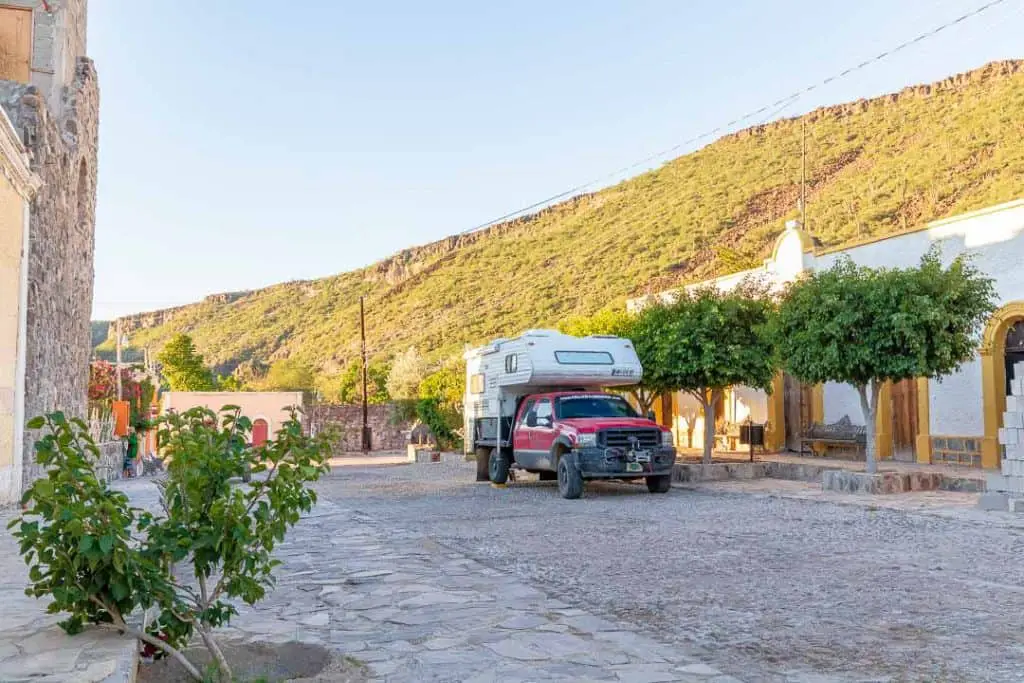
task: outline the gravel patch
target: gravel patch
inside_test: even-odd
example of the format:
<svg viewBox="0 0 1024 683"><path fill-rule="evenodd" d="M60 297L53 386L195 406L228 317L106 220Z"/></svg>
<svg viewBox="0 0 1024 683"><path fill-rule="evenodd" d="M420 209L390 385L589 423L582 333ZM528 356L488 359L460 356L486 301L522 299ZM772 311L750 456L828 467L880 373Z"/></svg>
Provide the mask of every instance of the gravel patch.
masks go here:
<svg viewBox="0 0 1024 683"><path fill-rule="evenodd" d="M350 468L332 473L320 486L323 495L393 527L418 533L528 581L574 606L582 606L613 621L624 622L747 681L773 683L821 680L864 681L1020 681L1024 658L1020 616L1024 611L1024 530L1000 522L998 517L961 519L918 511L732 492L727 489L676 489L664 496L650 495L642 484L590 484L582 501L563 501L554 486L524 475L506 490L472 482L472 464L435 464L385 468Z"/></svg>

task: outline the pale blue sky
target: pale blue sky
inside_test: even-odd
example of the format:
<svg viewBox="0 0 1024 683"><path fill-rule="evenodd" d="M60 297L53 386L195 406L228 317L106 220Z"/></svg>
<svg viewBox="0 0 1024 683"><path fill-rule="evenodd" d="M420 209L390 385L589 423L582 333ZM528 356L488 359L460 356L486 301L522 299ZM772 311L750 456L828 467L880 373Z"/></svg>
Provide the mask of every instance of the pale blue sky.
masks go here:
<svg viewBox="0 0 1024 683"><path fill-rule="evenodd" d="M96 319L194 301L204 295L332 274L371 263L400 249L461 231L641 159L822 79L984 4L984 0L579 0L515 2L387 2L231 0L90 0L89 48L99 70L102 93L95 313ZM1024 0L1005 0L1002 4L906 51L805 96L779 115L794 115L823 104L871 96L977 67L994 59L1024 57Z"/></svg>

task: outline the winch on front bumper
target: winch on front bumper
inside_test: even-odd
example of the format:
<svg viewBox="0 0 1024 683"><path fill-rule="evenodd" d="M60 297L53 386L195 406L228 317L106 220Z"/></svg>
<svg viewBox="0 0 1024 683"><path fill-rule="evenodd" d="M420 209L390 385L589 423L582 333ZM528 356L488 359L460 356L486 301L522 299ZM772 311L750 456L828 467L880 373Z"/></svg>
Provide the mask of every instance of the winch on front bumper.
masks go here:
<svg viewBox="0 0 1024 683"><path fill-rule="evenodd" d="M675 451L672 447L663 446L655 448L638 450L615 447L604 448L600 447L578 448L573 450L577 466L584 478L622 478L654 476L671 474L672 468L675 462Z"/></svg>

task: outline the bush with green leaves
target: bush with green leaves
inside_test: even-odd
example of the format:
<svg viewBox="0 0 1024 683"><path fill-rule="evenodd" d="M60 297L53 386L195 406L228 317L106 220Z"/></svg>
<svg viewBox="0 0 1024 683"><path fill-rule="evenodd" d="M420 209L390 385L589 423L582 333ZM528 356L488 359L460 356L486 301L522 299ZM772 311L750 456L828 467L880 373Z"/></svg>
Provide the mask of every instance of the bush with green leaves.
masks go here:
<svg viewBox="0 0 1024 683"><path fill-rule="evenodd" d="M54 599L47 611L70 615L61 625L72 635L90 623L128 633L178 661L197 681L204 678L182 652L197 636L211 653L222 680L231 680L231 671L215 638L214 629L227 624L236 611L236 603L256 604L274 584L274 548L317 500L310 485L327 471L328 436L306 437L295 411L273 439L258 447L248 446L251 421L230 405L218 413L202 408L166 416L159 421L159 441L168 462L166 479L161 482L161 512L133 509L125 495L112 490L97 478L94 463L99 454L84 423L56 414L33 420L29 425L45 432L37 444L37 461L47 469L47 476L35 482L24 496L25 512L10 524L30 571L29 595ZM130 613L154 608L158 615L144 632L127 621ZM256 476L248 484L237 481L248 470Z"/></svg>

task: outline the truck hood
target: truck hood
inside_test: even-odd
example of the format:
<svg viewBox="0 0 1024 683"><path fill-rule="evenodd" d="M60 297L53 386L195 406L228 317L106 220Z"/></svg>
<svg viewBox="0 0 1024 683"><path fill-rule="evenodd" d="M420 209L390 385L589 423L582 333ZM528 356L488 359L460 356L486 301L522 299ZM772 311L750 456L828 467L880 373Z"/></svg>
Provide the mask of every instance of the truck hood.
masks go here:
<svg viewBox="0 0 1024 683"><path fill-rule="evenodd" d="M640 428L653 428L662 429L658 424L644 418L577 418L560 420L560 424L582 433L595 431L603 429Z"/></svg>

